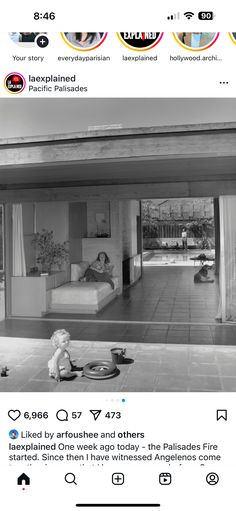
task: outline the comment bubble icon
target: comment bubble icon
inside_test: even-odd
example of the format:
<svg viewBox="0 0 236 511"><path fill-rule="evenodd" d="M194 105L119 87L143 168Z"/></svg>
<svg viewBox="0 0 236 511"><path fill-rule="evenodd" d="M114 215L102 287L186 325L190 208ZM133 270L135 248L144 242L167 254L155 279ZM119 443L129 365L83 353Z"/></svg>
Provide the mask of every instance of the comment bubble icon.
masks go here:
<svg viewBox="0 0 236 511"><path fill-rule="evenodd" d="M68 421L68 412L64 409L59 409L56 413L56 418L60 421Z"/></svg>

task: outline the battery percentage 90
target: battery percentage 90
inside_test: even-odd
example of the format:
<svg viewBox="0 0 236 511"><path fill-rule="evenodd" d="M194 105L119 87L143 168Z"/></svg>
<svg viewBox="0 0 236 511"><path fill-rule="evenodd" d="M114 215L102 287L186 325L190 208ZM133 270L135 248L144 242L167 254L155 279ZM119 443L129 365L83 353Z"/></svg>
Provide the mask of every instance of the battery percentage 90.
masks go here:
<svg viewBox="0 0 236 511"><path fill-rule="evenodd" d="M198 13L198 19L203 20L201 21L206 20L213 20L214 16L214 13L211 11L202 11Z"/></svg>

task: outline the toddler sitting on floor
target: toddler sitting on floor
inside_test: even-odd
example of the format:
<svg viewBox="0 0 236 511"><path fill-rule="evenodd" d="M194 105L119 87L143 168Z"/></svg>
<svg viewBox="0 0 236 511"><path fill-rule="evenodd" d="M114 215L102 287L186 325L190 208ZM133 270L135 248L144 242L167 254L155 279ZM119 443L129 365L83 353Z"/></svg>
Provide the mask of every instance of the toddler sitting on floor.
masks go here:
<svg viewBox="0 0 236 511"><path fill-rule="evenodd" d="M76 373L71 371L79 370L80 369L75 367L71 361L70 354L67 348L68 348L70 340L70 334L66 330L62 329L54 332L51 338L53 345L56 349L54 354L48 363L49 372L49 376L56 379L58 381L65 379L72 379L76 377Z"/></svg>

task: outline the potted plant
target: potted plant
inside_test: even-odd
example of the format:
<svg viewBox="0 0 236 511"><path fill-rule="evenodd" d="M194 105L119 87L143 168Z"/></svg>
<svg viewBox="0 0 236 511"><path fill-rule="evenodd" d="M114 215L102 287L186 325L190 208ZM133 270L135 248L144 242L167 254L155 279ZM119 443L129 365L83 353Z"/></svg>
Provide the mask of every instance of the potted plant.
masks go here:
<svg viewBox="0 0 236 511"><path fill-rule="evenodd" d="M37 263L41 264L43 273L49 273L54 265L60 270L63 264L63 263L69 261L69 257L68 242L58 243L54 241L53 232L46 229L42 229L42 231L35 234L34 235L32 242L33 247L36 249L37 258L36 259Z"/></svg>

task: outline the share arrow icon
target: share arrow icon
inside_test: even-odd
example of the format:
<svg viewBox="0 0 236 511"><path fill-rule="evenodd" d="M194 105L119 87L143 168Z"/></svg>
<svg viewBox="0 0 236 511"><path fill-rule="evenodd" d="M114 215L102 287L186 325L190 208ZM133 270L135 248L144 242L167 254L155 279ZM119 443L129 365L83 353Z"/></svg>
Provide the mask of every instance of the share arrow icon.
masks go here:
<svg viewBox="0 0 236 511"><path fill-rule="evenodd" d="M90 410L90 412L93 416L95 421L97 420L102 411L103 410Z"/></svg>

